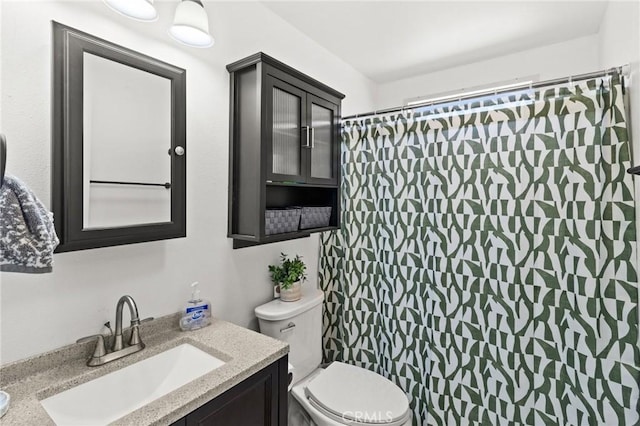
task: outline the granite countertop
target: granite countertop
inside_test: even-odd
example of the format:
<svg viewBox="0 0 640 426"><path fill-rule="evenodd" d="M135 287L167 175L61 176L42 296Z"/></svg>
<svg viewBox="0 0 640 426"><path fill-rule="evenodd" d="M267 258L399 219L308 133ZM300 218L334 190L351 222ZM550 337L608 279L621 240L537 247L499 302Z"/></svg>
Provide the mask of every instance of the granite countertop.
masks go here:
<svg viewBox="0 0 640 426"><path fill-rule="evenodd" d="M123 417L112 423L118 425L166 425L178 420L288 353L289 349L287 344L244 328L214 318L211 325L197 331L181 332L177 325L178 315L170 315L142 325L139 333L147 348L141 351L99 367L87 367L86 362L93 350L95 342L71 345L49 352L5 365L0 368L0 388L11 395L10 408L0 421L3 426L21 425L54 425L53 421L40 404L41 400L184 343L189 343L226 362L223 366Z"/></svg>

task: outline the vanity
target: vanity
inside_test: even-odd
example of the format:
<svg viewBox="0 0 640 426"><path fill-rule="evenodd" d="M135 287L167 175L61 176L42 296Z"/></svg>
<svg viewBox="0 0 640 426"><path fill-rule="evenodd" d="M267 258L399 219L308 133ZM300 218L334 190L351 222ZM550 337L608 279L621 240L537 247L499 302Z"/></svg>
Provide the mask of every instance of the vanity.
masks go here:
<svg viewBox="0 0 640 426"><path fill-rule="evenodd" d="M9 410L2 419L2 426L33 424L41 425L56 424L50 415L52 407L45 405L67 394L73 394L74 388L81 391L71 398L87 397L91 392L90 387L106 381L107 376L120 374L132 377L124 390L127 401L149 382L158 389L175 379L175 374L201 374L195 370L214 359L210 371L114 420L108 419L104 424L132 425L287 425L288 344L223 321L214 319L211 325L195 331L183 332L178 328L176 315L171 315L140 325L140 334L147 345L144 350L97 367L86 366L96 342L71 345L4 366L0 369L0 387L12 396ZM64 401L58 401L64 415L75 416L76 424L83 424L84 415L101 415L85 410L91 403L80 402L65 411ZM188 348L186 364L181 367L178 359L183 348ZM106 405L110 404L108 391L100 393ZM146 374L137 367L146 365L149 369ZM102 410L101 405L96 405L96 410ZM201 358L188 358L193 355Z"/></svg>

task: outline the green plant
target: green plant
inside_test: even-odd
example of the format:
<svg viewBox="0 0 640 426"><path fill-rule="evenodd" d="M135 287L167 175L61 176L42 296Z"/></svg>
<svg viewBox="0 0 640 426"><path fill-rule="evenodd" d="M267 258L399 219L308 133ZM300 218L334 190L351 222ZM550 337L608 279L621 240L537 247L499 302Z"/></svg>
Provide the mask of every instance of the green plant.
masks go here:
<svg viewBox="0 0 640 426"><path fill-rule="evenodd" d="M294 283L298 281L306 281L306 266L301 257L297 255L293 259L289 259L284 253L281 253L281 260L280 265L269 265L268 268L271 275L271 279L274 285L280 285L280 288L285 290L291 288Z"/></svg>

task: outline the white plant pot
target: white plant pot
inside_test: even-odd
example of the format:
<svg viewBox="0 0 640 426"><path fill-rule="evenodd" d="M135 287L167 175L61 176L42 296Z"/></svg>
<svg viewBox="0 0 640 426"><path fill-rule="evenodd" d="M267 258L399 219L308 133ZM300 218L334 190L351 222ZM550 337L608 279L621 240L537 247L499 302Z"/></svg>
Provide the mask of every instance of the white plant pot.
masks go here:
<svg viewBox="0 0 640 426"><path fill-rule="evenodd" d="M282 301L289 302L300 300L302 296L301 285L300 281L296 281L289 289L280 288L280 297Z"/></svg>

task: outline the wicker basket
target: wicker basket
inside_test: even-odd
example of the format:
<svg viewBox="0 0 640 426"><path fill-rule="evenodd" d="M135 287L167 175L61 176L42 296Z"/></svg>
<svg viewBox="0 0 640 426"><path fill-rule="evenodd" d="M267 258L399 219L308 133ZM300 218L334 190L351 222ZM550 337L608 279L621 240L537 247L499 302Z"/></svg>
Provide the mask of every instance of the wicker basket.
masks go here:
<svg viewBox="0 0 640 426"><path fill-rule="evenodd" d="M301 212L300 229L320 228L329 226L330 219L332 210L332 207L303 207Z"/></svg>
<svg viewBox="0 0 640 426"><path fill-rule="evenodd" d="M265 235L279 234L297 231L300 223L302 208L288 208L286 209L267 209L265 212Z"/></svg>

